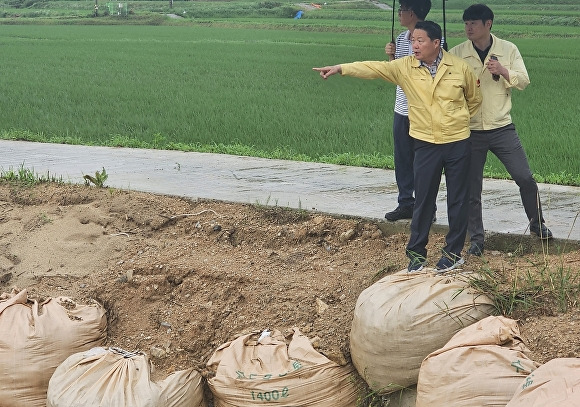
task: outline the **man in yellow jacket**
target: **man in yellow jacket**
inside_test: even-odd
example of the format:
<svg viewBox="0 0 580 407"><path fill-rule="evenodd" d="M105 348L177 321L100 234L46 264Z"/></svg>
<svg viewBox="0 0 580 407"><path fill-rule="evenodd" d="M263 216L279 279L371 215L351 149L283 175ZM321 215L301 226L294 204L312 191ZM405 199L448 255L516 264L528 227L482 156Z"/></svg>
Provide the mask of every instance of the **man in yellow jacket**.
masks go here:
<svg viewBox="0 0 580 407"><path fill-rule="evenodd" d="M488 150L494 153L504 165L512 178L520 188L521 199L528 219L530 231L543 239L552 239L552 232L545 226L539 196L538 187L533 177L523 148L511 117L511 95L512 89L524 90L530 82L526 68L519 50L513 43L500 39L491 33L494 16L493 11L485 4L474 4L465 10L463 16L465 30L468 40L451 49L450 53L457 55L470 65L481 84L483 99L481 108L470 120L472 149L470 182L470 202L468 232L472 244L467 253L479 256L484 252L484 229L482 217L482 194L483 172Z"/></svg>
<svg viewBox="0 0 580 407"><path fill-rule="evenodd" d="M469 162L471 151L469 121L480 106L482 98L477 79L471 67L463 61L443 50L441 46L442 35L441 26L431 21L417 22L412 35L412 44L414 55L390 61L369 61L314 68L325 80L334 73L366 79L383 79L399 85L407 96L409 108L410 136L414 138L415 158L414 162L415 202L411 224L411 232L406 252L410 260L408 272L419 271L426 265L428 236L435 209L437 195L443 169L446 177L449 231L446 236L446 244L435 268L441 273L455 268L464 262L461 254L467 233L469 172Z"/></svg>

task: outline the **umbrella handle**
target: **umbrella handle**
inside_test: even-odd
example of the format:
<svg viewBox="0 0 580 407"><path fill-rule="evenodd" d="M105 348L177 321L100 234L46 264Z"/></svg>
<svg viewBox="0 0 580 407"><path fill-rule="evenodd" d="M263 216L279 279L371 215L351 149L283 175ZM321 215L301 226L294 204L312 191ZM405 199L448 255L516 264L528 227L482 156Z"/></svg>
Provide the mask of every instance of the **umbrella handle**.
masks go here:
<svg viewBox="0 0 580 407"><path fill-rule="evenodd" d="M443 10L442 8L443 14L443 38L444 40L443 45L443 49L446 51L448 51L447 37L446 32L446 13L445 4L446 0L443 0Z"/></svg>
<svg viewBox="0 0 580 407"><path fill-rule="evenodd" d="M395 43L394 29L395 21L395 8L396 0L393 0L392 13L392 25L391 29L392 39L391 43Z"/></svg>

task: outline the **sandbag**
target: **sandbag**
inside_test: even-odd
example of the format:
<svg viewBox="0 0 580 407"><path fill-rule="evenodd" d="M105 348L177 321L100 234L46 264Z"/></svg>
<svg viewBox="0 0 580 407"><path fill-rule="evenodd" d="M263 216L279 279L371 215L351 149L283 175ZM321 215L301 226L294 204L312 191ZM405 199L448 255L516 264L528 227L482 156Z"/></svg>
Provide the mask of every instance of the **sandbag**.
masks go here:
<svg viewBox="0 0 580 407"><path fill-rule="evenodd" d="M528 358L529 350L520 337L519 327L516 321L505 317L490 316L465 328L452 337L444 347L428 355L422 363L418 377L416 407L428 407L448 405L456 407L503 407L510 401L518 386L526 376L535 370L540 365Z"/></svg>
<svg viewBox="0 0 580 407"><path fill-rule="evenodd" d="M175 372L162 381L157 383L160 389L160 397L161 401L159 407L207 407L204 397L204 392L202 378L201 374L196 370L191 368Z"/></svg>
<svg viewBox="0 0 580 407"><path fill-rule="evenodd" d="M158 383L151 381L151 367L147 355L139 352L129 352L115 347L107 348L98 347L90 350L72 355L57 368L49 382L46 407L100 407L123 406L154 407L206 407L201 382L201 375L193 369L182 370L174 373Z"/></svg>
<svg viewBox="0 0 580 407"><path fill-rule="evenodd" d="M100 304L80 305L66 297L50 298L40 303L36 300L29 300L25 289L21 291L14 290L9 294L1 294L0 299L0 372L0 406L5 407L44 407L49 380L56 368L72 354L103 344L106 338L107 323L104 309Z"/></svg>
<svg viewBox="0 0 580 407"><path fill-rule="evenodd" d="M518 386L515 393L509 402L505 407L576 407L580 406L580 359L576 358L557 358L549 361L542 365L524 379Z"/></svg>
<svg viewBox="0 0 580 407"><path fill-rule="evenodd" d="M385 277L364 290L359 296L355 307L350 337L350 348L352 361L360 375L372 389L380 394L387 394L416 384L422 360L429 354L445 345L450 338L463 328L494 313L495 309L491 299L484 295L478 294L468 288L467 276L463 274L437 274L426 268L424 272L409 273L405 270Z"/></svg>
<svg viewBox="0 0 580 407"><path fill-rule="evenodd" d="M65 360L56 370L51 378L48 386L46 407L93 407L124 406L157 407L160 399L160 389L150 379L150 367L148 357L141 353L132 353L116 348L106 348L97 347L87 351L74 354Z"/></svg>
<svg viewBox="0 0 580 407"><path fill-rule="evenodd" d="M358 391L354 384L352 366L340 366L316 351L312 346L309 339L294 328L289 341L278 331L247 334L220 346L207 363L208 370L216 375L208 379L208 385L214 396L214 407L278 406L283 407L299 406L334 407L355 407Z"/></svg>

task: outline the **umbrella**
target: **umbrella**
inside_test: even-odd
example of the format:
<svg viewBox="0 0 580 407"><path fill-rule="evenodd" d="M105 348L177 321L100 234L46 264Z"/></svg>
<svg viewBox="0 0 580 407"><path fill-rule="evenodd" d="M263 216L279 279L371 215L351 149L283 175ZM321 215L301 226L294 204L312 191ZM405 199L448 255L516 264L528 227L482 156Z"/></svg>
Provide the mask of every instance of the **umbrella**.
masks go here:
<svg viewBox="0 0 580 407"><path fill-rule="evenodd" d="M447 51L448 49L446 31L446 15L445 4L446 0L443 0L443 36L444 40L443 45L443 49Z"/></svg>
<svg viewBox="0 0 580 407"><path fill-rule="evenodd" d="M395 26L395 10L396 0L393 0L392 11L392 41L390 42L394 43L395 41L394 24Z"/></svg>

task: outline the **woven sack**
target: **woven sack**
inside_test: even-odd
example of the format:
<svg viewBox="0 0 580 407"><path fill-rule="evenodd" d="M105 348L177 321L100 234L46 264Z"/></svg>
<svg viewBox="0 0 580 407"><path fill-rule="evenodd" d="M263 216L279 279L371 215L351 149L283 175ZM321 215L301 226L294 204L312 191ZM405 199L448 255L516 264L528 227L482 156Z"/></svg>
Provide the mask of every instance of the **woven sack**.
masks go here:
<svg viewBox="0 0 580 407"><path fill-rule="evenodd" d="M580 359L576 358L557 358L549 361L542 365L532 373L525 378L518 386L515 393L509 402L505 407L576 407L580 406Z"/></svg>
<svg viewBox="0 0 580 407"><path fill-rule="evenodd" d="M0 299L0 381L0 407L44 407L49 380L57 367L72 354L103 344L106 338L107 323L104 309L100 304L82 305L66 297L50 298L40 303L36 300L29 300L26 289L21 291L14 290L9 294L1 294Z"/></svg>
<svg viewBox="0 0 580 407"><path fill-rule="evenodd" d="M350 350L353 363L359 373L371 388L381 394L387 394L416 384L422 360L429 354L445 345L450 338L463 328L488 316L494 312L494 307L490 298L473 292L468 286L468 276L463 274L437 274L426 268L424 272L409 273L405 270L385 277L364 290L359 296L355 307L350 337Z"/></svg>
<svg viewBox="0 0 580 407"><path fill-rule="evenodd" d="M295 328L288 341L279 331L248 334L220 346L207 363L208 369L216 374L207 381L214 396L215 407L279 406L284 407L309 406L324 407L356 407L357 393L353 378L354 369L350 366L340 366L316 351L312 346L309 339Z"/></svg>
<svg viewBox="0 0 580 407"><path fill-rule="evenodd" d="M442 348L428 355L421 365L418 381L416 407L428 407L446 405L457 407L503 407L510 401L518 386L526 376L535 370L540 365L528 358L529 351L521 339L517 321L504 317L491 316L461 330Z"/></svg>

